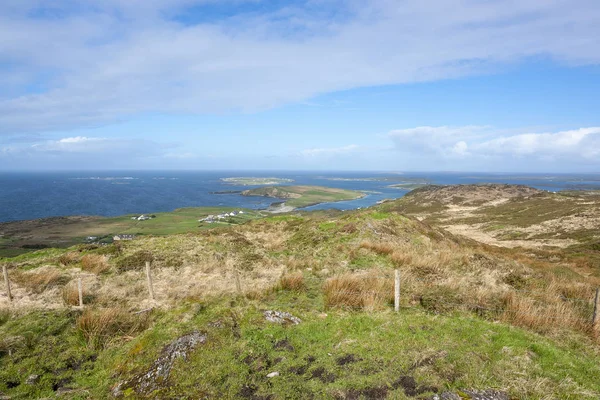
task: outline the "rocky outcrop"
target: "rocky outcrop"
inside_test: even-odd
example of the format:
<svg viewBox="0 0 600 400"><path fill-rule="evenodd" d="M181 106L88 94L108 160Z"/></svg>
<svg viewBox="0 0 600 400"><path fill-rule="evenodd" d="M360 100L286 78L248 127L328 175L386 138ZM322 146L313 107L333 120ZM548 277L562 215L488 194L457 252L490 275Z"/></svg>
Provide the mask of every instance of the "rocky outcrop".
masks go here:
<svg viewBox="0 0 600 400"><path fill-rule="evenodd" d="M151 367L145 372L135 376L129 380L120 383L113 388L112 393L113 397L122 397L124 393L127 389L131 389L136 393L140 395L148 395L164 387L168 384L168 380L170 373L175 361L179 358L187 359L188 355L199 345L207 340L207 336L195 331L191 333L177 338L163 349L159 358L155 360Z"/></svg>

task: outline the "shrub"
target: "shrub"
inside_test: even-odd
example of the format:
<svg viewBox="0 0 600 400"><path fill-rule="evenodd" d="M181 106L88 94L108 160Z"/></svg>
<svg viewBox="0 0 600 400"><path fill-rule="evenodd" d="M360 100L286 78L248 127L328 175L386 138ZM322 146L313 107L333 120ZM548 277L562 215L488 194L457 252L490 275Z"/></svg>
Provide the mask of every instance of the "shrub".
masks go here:
<svg viewBox="0 0 600 400"><path fill-rule="evenodd" d="M346 308L372 310L382 308L393 301L393 280L379 276L372 272L368 273L356 274L344 274L328 279L325 283L323 288L325 295L325 304L329 307L341 307Z"/></svg>
<svg viewBox="0 0 600 400"><path fill-rule="evenodd" d="M278 285L279 289L294 291L300 291L305 289L305 285L304 278L302 272L294 272L296 273L287 274L283 275L280 279Z"/></svg>
<svg viewBox="0 0 600 400"><path fill-rule="evenodd" d="M58 262L64 266L68 266L79 262L79 254L76 252L67 252L69 253L65 253L58 257Z"/></svg>
<svg viewBox="0 0 600 400"><path fill-rule="evenodd" d="M82 270L91 272L95 274L99 274L105 272L110 269L110 265L108 264L107 257L102 255L94 254L88 254L83 256L81 260Z"/></svg>
<svg viewBox="0 0 600 400"><path fill-rule="evenodd" d="M119 337L134 335L144 330L149 326L150 320L149 313L144 313L137 315L132 314L121 308L108 308L106 309L86 309L76 322L76 327L86 341L90 348L99 349L108 345L114 340Z"/></svg>
<svg viewBox="0 0 600 400"><path fill-rule="evenodd" d="M142 269L145 265L146 262L152 262L154 258L151 252L147 251L138 251L128 256L126 256L118 260L116 265L118 270L122 272L130 270Z"/></svg>

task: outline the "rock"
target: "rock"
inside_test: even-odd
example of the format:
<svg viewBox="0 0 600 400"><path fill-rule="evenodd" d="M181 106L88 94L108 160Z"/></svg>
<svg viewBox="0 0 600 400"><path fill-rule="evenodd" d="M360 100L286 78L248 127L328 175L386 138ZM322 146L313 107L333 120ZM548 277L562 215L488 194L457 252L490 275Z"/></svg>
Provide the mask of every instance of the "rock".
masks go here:
<svg viewBox="0 0 600 400"><path fill-rule="evenodd" d="M268 374L267 373L267 378L271 378L279 376L281 374L277 371L273 372L272 372Z"/></svg>
<svg viewBox="0 0 600 400"><path fill-rule="evenodd" d="M127 381L118 384L112 390L113 397L122 397L124 390L131 388L138 394L147 395L165 386L168 380L171 370L176 359L180 358L187 359L188 355L200 344L204 343L207 339L206 335L202 334L197 331L191 333L180 337L173 341L163 349L160 356L145 373L140 374Z"/></svg>
<svg viewBox="0 0 600 400"><path fill-rule="evenodd" d="M282 324L290 324L297 325L302 321L300 319L287 312L276 311L272 310L266 310L264 314L265 319L270 322Z"/></svg>
<svg viewBox="0 0 600 400"><path fill-rule="evenodd" d="M466 399L473 400L510 400L508 393L500 391L494 390L485 390L481 391L477 390L469 390L463 389L460 396L454 393L446 392L432 396L430 400L462 400ZM465 397L464 395L468 396L470 397Z"/></svg>
<svg viewBox="0 0 600 400"><path fill-rule="evenodd" d="M30 375L29 375L25 383L28 385L34 385L39 381L40 375L34 374Z"/></svg>

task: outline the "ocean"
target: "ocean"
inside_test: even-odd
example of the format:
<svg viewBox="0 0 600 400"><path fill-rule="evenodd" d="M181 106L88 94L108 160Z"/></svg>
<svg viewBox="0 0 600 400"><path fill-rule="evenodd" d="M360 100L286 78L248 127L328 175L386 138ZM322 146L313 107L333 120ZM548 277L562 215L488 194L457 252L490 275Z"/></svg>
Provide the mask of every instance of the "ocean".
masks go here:
<svg viewBox="0 0 600 400"><path fill-rule="evenodd" d="M499 183L522 184L550 191L573 189L600 189L600 174L577 175L573 174L499 174L430 172L426 173L350 172L290 172L181 171L129 171L91 172L0 173L0 222L42 218L46 217L80 215L115 216L132 213L147 213L171 211L180 207L225 206L263 209L278 200L258 197L248 197L233 193L214 193L240 191L255 187L232 184L221 179L232 177L270 177L293 179L292 185L315 185L365 191L367 196L358 200L320 204L306 209L352 209L371 206L384 199L400 198L409 191L412 185L424 183L439 184ZM399 188L391 185L405 185Z"/></svg>

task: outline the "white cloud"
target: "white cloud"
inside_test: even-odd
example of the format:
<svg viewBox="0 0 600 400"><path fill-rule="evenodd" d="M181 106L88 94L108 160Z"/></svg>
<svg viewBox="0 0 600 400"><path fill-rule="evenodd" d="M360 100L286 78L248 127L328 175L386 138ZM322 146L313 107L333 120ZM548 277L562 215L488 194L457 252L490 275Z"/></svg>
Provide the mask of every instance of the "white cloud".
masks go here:
<svg viewBox="0 0 600 400"><path fill-rule="evenodd" d="M129 1L95 0L85 3L70 1L48 3L40 0L5 0L0 5L0 51L5 67L0 70L0 132L7 133L40 131L94 125L145 112L204 113L241 110L254 111L303 100L322 93L358 87L442 79L482 72L534 56L544 56L575 65L600 63L600 8L595 0L494 0L481 2L470 0L439 0L435 4L414 0L399 2L387 0L306 2L303 6L291 6L265 13L253 13L186 25L171 17L185 12L185 7L210 1L176 0ZM39 13L40 6L53 12Z"/></svg>
<svg viewBox="0 0 600 400"><path fill-rule="evenodd" d="M532 166L560 160L576 164L586 164L600 167L600 127L590 127L564 131L535 133L527 132L510 134L490 127L447 127L423 127L391 131L388 136L393 140L396 150L413 158L420 157L435 163L436 160L460 162L456 159L468 160L476 168L488 169L492 162L498 169L509 167L511 162L517 160L521 166ZM569 164L562 163L567 169Z"/></svg>
<svg viewBox="0 0 600 400"><path fill-rule="evenodd" d="M346 154L356 151L361 147L357 145L352 144L347 146L332 148L315 148L307 149L300 151L301 155L311 157L324 156L328 156Z"/></svg>

